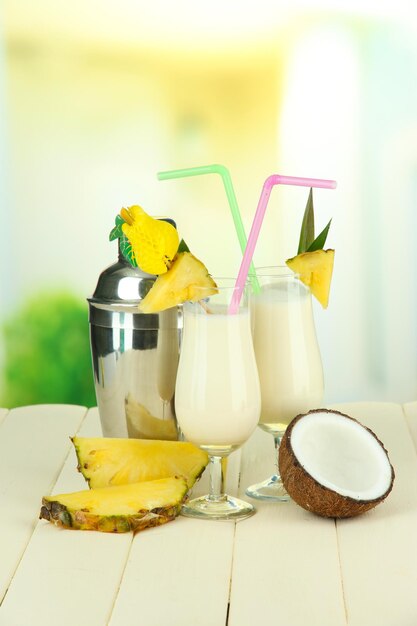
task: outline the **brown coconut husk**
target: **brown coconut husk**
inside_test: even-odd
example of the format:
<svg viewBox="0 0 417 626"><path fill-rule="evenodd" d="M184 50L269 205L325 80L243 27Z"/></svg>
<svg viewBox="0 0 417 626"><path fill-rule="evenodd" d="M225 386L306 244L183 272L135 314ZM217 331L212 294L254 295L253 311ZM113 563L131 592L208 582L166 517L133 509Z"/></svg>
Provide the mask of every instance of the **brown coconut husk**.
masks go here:
<svg viewBox="0 0 417 626"><path fill-rule="evenodd" d="M331 518L347 518L354 517L372 509L387 498L393 487L395 472L389 460L388 453L383 444L372 430L368 428L352 417L338 411L325 409L314 409L305 414L301 414L295 417L288 426L280 444L279 455L279 471L285 488L292 499L303 508L320 516ZM386 453L391 469L391 480L390 485L386 492L376 499L370 500L357 500L350 497L341 495L334 491L322 485L315 479L301 466L294 453L291 446L291 433L296 424L307 415L321 412L337 414L357 423L374 437Z"/></svg>

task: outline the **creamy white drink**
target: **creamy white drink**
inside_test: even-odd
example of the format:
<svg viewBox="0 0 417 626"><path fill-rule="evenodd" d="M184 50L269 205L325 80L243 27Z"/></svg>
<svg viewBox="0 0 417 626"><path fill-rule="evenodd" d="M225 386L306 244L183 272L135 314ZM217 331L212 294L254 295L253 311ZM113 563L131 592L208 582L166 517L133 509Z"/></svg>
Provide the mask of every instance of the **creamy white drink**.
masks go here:
<svg viewBox="0 0 417 626"><path fill-rule="evenodd" d="M224 307L219 309L211 304L209 314L201 307L193 307L187 310L187 304L184 308L184 333L177 379L175 403L178 422L186 438L212 454L223 455L240 446L247 440L257 426L260 414L260 395L259 382L250 330L249 313L247 309L235 315L228 315Z"/></svg>
<svg viewBox="0 0 417 626"><path fill-rule="evenodd" d="M290 420L298 414L321 405L324 390L322 364L314 324L310 291L295 278L278 280L262 286L261 292L252 297L251 307L253 319L253 335L255 352L261 387L262 406L259 426L268 432L275 433L284 431Z"/></svg>

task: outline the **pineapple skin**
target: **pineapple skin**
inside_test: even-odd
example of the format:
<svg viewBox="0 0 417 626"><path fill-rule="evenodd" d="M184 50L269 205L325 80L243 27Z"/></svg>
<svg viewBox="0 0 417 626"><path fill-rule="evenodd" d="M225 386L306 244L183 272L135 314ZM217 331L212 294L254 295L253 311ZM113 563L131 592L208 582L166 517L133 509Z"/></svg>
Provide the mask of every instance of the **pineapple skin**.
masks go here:
<svg viewBox="0 0 417 626"><path fill-rule="evenodd" d="M188 487L184 477L172 477L171 478L115 487L43 497L39 518L45 519L57 526L77 530L93 530L112 533L137 532L149 527L159 526L172 520L179 514L182 505L187 497Z"/></svg>
<svg viewBox="0 0 417 626"><path fill-rule="evenodd" d="M147 528L159 526L173 520L180 513L182 502L174 506L170 506L166 508L162 507L150 511L145 510L133 515L125 515L103 516L92 514L82 510L76 509L72 510L61 504L60 502L43 498L42 505L39 518L47 520L59 527L75 530L92 530L111 533L139 532Z"/></svg>

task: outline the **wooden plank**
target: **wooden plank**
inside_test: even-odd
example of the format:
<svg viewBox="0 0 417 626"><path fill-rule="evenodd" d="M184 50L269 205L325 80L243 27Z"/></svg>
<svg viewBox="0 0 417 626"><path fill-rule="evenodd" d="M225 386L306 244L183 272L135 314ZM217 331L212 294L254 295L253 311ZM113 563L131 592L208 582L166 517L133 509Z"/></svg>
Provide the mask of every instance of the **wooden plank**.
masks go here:
<svg viewBox="0 0 417 626"><path fill-rule="evenodd" d="M332 626L346 623L340 586L337 540L339 544L348 626L407 624L417 623L417 602L414 591L417 583L417 543L415 530L417 518L417 457L403 413L398 405L364 403L335 407L352 415L373 429L387 447L397 475L394 491L383 505L357 519L338 522L336 534L333 522L314 517L293 504L258 503L258 515L237 524L229 626L243 626L259 621L264 625L301 624ZM225 624L234 524L209 523L181 518L171 524L137 535L129 556L131 535L111 535L62 531L43 521L39 522L15 575L0 610L0 623L9 626L41 623L45 613L65 626L81 618L92 626L109 623L113 626L150 625ZM52 476L46 469L62 436L56 419L40 420L36 407L27 407L33 417L9 423L10 413L0 427L0 494L11 512L0 531L0 577L7 567L7 532L11 526L18 534L29 525L29 537L39 509L40 498L36 498L36 513L28 509L34 485L39 489L40 476ZM258 430L243 451L241 488L264 477L272 470L272 438ZM75 469L75 457L72 450L53 492L82 489L86 485ZM90 411L81 432L85 436L100 435L97 411ZM236 452L229 465L229 490L236 490L239 459ZM405 405L410 432L417 418L416 406ZM196 495L205 489L206 476L196 490ZM120 580L122 589L115 603ZM19 448L19 464L14 456ZM22 500L27 508L18 508ZM32 481L26 486L28 474Z"/></svg>
<svg viewBox="0 0 417 626"><path fill-rule="evenodd" d="M109 626L160 626L164 624L172 626L222 626L226 624L228 597L233 545L234 523L196 520L180 517L174 522L135 537L119 593Z"/></svg>
<svg viewBox="0 0 417 626"><path fill-rule="evenodd" d="M259 510L256 515L237 524L236 529L230 602L229 626L251 626L258 623L265 626L344 626L346 622L337 549L337 540L334 521L318 518L303 510L292 502L272 503L251 500ZM244 447L242 454L241 481L242 498L247 486L267 478L274 470L273 437L258 429Z"/></svg>
<svg viewBox="0 0 417 626"><path fill-rule="evenodd" d="M69 436L76 431L86 412L86 408L62 405L39 405L12 409L3 420L0 429L0 489L2 514L0 518L0 603L3 598L28 542L34 530L39 513L41 497L50 491L58 476L71 445Z"/></svg>
<svg viewBox="0 0 417 626"><path fill-rule="evenodd" d="M402 409L399 405L384 403L363 403L350 405L341 405L339 409L351 415L373 430L385 445L396 473L394 489L385 502L369 512L357 518L337 522L337 530L346 606L349 626L375 626L410 625L417 624L417 458Z"/></svg>
<svg viewBox="0 0 417 626"><path fill-rule="evenodd" d="M1 608L0 616L6 623L29 624L34 615L48 614L48 620L57 620L63 626L79 621L80 617L91 626L107 624L120 586L122 596L116 607L111 623L155 625L149 616L163 614L167 619L162 623L173 624L177 614L181 625L195 624L196 612L192 613L191 621L187 621L187 613L182 603L184 588L190 589L194 582L192 574L201 565L194 559L201 543L210 554L216 574L222 571L221 561L225 559L225 541L217 538L217 533L228 534L228 567L222 567L226 574L217 585L223 591L223 602L219 604L216 597L209 615L220 614L222 619L208 622L211 626L217 623L224 625L226 616L233 537L233 524L216 524L180 518L171 524L139 534L135 537L135 547L129 555L133 534L118 535L90 532L73 532L57 529L41 519L38 524ZM76 463L75 453L71 450L53 493L84 489L85 483L81 475L75 471ZM89 411L80 431L80 436L101 436L97 409ZM229 461L229 488L236 490L238 479L239 454L235 453ZM207 490L207 476L203 477L193 495L198 495ZM135 586L136 569L140 572L147 586ZM207 596L202 588L197 602L193 606L201 610L201 602ZM160 603L160 595L166 581L167 602ZM207 524L212 526L210 541L203 539L208 529ZM133 613L124 616L124 611L133 606ZM212 556L213 544L217 545L217 552ZM128 558L127 572L121 581ZM207 572L204 583L211 581ZM190 567L182 567L188 561ZM179 545L181 555L179 567ZM168 572L173 575L172 581Z"/></svg>
<svg viewBox="0 0 417 626"><path fill-rule="evenodd" d="M417 451L417 402L408 403L402 406L405 414L408 426L416 451Z"/></svg>
<svg viewBox="0 0 417 626"><path fill-rule="evenodd" d="M233 522L206 521L180 517L174 522L148 532L138 534L134 539L119 593L109 626L162 626L222 626L226 625L235 526ZM239 476L240 450L229 457L227 475L227 490L232 496L237 493ZM198 496L208 492L208 477L206 471L192 496Z"/></svg>
<svg viewBox="0 0 417 626"><path fill-rule="evenodd" d="M0 610L0 624L40 624L46 614L48 620L62 625L87 624L91 626L101 626L107 624L127 558L132 540L132 534L114 535L96 532L79 532L60 529L40 519ZM59 493L86 489L86 484L81 474L76 471L77 462L75 452L72 448L52 493ZM91 409L78 433L82 436L101 436L97 409ZM34 616L39 616L35 622Z"/></svg>

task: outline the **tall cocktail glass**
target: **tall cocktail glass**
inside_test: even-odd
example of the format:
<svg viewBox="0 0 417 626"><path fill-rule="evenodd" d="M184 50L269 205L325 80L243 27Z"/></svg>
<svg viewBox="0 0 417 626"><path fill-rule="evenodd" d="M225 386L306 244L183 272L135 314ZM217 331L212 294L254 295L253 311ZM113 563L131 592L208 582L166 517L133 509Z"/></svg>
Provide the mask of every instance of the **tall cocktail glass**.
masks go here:
<svg viewBox="0 0 417 626"><path fill-rule="evenodd" d="M274 437L277 468L275 473L263 482L250 486L245 493L253 498L269 500L286 500L290 499L282 484L278 470L278 458L280 442L288 424L296 415L321 406L324 388L322 363L315 329L310 290L286 267L261 268L256 270L260 286L260 291L252 296L251 307L254 346L261 388L261 401L262 405L259 426Z"/></svg>
<svg viewBox="0 0 417 626"><path fill-rule="evenodd" d="M177 376L175 400L177 419L185 438L208 452L210 460L210 491L208 495L191 500L183 506L182 513L187 516L210 519L239 519L250 515L255 511L251 504L225 494L222 459L241 446L251 435L259 421L261 404L260 387L251 333L250 316L246 287L236 313L230 314L228 310L235 289L234 280L215 279L219 288L217 294L208 296L207 290L202 289L200 302L184 303L184 319L183 338Z"/></svg>

